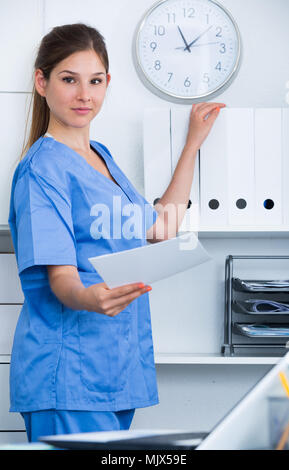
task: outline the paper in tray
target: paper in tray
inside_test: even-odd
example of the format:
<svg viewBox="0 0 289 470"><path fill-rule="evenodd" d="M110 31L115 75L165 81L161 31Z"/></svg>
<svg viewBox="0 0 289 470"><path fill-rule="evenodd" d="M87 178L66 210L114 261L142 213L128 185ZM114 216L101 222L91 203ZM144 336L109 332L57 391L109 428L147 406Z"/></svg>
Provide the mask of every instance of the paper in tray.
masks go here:
<svg viewBox="0 0 289 470"><path fill-rule="evenodd" d="M273 325L267 326L269 325L255 324L245 324L235 323L234 325L237 331L241 334L245 336L252 337L257 337L261 338L268 337L289 337L289 327L285 327L284 325Z"/></svg>
<svg viewBox="0 0 289 470"><path fill-rule="evenodd" d="M247 292L289 292L289 280L245 280L237 278L233 278L232 281L234 289L238 291Z"/></svg>
<svg viewBox="0 0 289 470"><path fill-rule="evenodd" d="M279 302L271 300L263 299L247 299L241 301L241 300L233 302L233 308L235 312L253 315L288 315L289 319L289 303L283 302Z"/></svg>

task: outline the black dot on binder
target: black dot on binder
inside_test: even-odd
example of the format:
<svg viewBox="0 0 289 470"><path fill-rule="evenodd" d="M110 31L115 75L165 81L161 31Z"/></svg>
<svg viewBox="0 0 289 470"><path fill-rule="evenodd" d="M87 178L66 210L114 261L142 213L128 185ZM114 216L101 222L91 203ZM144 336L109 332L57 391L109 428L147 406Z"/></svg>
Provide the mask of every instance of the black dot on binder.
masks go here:
<svg viewBox="0 0 289 470"><path fill-rule="evenodd" d="M208 206L209 204L210 209L216 210L219 206L220 205L218 200L214 199L212 199L210 200Z"/></svg>
<svg viewBox="0 0 289 470"><path fill-rule="evenodd" d="M246 200L242 199L239 199L236 201L236 205L238 209L244 209L247 205L247 204Z"/></svg>
<svg viewBox="0 0 289 470"><path fill-rule="evenodd" d="M160 198L156 198L153 202L153 205L157 204L160 200Z"/></svg>
<svg viewBox="0 0 289 470"><path fill-rule="evenodd" d="M266 210L267 209L269 210L273 208L274 206L274 201L270 199L266 199L264 202L264 206Z"/></svg>

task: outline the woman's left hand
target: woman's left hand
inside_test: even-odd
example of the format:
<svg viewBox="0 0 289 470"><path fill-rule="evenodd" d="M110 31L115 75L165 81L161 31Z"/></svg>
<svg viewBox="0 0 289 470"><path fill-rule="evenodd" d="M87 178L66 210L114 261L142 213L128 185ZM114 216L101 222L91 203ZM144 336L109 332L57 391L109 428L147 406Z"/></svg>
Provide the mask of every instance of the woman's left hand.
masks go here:
<svg viewBox="0 0 289 470"><path fill-rule="evenodd" d="M185 147L195 149L193 150L198 150L208 135L219 113L220 109L226 106L224 103L216 103L218 102L210 103L203 102L201 103L193 104L190 116L189 127Z"/></svg>

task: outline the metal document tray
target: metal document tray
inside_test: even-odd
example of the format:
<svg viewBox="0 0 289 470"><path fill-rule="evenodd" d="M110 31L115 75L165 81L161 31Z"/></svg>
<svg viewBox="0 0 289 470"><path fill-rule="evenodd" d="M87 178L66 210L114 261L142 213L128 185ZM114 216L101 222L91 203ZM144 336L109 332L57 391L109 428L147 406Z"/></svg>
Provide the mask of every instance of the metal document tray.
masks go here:
<svg viewBox="0 0 289 470"><path fill-rule="evenodd" d="M282 356L288 351L289 345L289 336L264 335L250 335L246 330L242 331L241 326L236 325L253 324L262 324L272 327L275 323L282 327L289 327L289 312L283 311L265 311L267 312L252 311L252 308L248 308L248 300L251 299L255 301L259 299L265 302L275 302L289 304L289 286L288 273L283 277L287 280L276 280L250 279L240 279L240 276L234 274L234 264L235 260L245 260L250 271L250 261L258 259L269 260L269 267L272 260L286 260L287 266L289 259L288 255L278 255L274 256L266 255L227 255L225 265L225 297L224 320L224 342L220 351L226 356Z"/></svg>

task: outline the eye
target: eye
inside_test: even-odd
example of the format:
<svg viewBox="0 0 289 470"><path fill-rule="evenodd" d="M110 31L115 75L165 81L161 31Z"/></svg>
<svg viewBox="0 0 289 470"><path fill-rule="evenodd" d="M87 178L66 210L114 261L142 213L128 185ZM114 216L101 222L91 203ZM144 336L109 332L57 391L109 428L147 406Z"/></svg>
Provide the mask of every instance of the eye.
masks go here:
<svg viewBox="0 0 289 470"><path fill-rule="evenodd" d="M63 80L64 81L68 82L66 83L71 83L70 80L74 80L74 78L72 77L64 77ZM101 83L102 81L101 79L95 78L94 80L93 78L91 82L93 82L97 81L96 85L97 83Z"/></svg>
<svg viewBox="0 0 289 470"><path fill-rule="evenodd" d="M63 81L71 80L74 80L74 78L72 77L65 77L64 76ZM67 82L70 83L72 82Z"/></svg>
<svg viewBox="0 0 289 470"><path fill-rule="evenodd" d="M93 83L96 79L100 84L102 81L102 80L97 78L95 79L93 79L92 81Z"/></svg>

